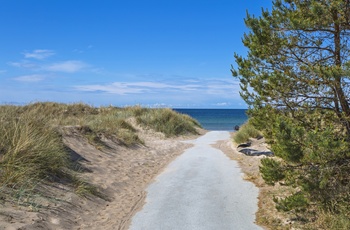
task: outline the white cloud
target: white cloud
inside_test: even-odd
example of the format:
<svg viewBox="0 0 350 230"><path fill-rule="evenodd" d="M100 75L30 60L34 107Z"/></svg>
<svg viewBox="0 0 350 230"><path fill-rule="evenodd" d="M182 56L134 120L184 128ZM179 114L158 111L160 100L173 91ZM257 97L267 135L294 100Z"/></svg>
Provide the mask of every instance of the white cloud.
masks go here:
<svg viewBox="0 0 350 230"><path fill-rule="evenodd" d="M170 81L161 83L161 82L144 81L134 82L116 82L108 84L82 85L74 86L78 91L95 92L100 92L123 95L129 94L152 93L159 93L164 92L164 95L168 93L175 93L179 94L187 92L187 93L191 92L198 95L217 95L225 97L233 94L239 90L238 84L233 81L229 81L216 79L203 79L200 81L191 81L186 79L182 81L181 80L177 81L170 82Z"/></svg>
<svg viewBox="0 0 350 230"><path fill-rule="evenodd" d="M14 80L22 82L38 82L44 80L45 77L42 75L35 74L31 75L27 75L21 76L14 78Z"/></svg>
<svg viewBox="0 0 350 230"><path fill-rule="evenodd" d="M47 58L55 54L52 50L36 49L38 50L35 50L31 52L27 52L23 53L26 59L27 58L32 58L40 60Z"/></svg>
<svg viewBox="0 0 350 230"><path fill-rule="evenodd" d="M154 89L160 89L179 90L195 90L199 88L201 86L198 84L191 84L167 83L149 82L135 82L133 83L125 83L129 86L132 87L136 87Z"/></svg>
<svg viewBox="0 0 350 230"><path fill-rule="evenodd" d="M231 104L232 103L224 102L220 102L222 103L217 103L214 105L219 106L227 106Z"/></svg>
<svg viewBox="0 0 350 230"><path fill-rule="evenodd" d="M58 62L44 67L43 69L49 71L60 72L73 73L78 72L89 66L87 64L81 61L71 60L70 61Z"/></svg>
<svg viewBox="0 0 350 230"><path fill-rule="evenodd" d="M224 95L228 93L232 94L237 92L240 90L239 83L236 81L232 79L233 80L224 80L218 79L216 80L211 80L204 83L205 85L206 91L208 94L215 95Z"/></svg>
<svg viewBox="0 0 350 230"><path fill-rule="evenodd" d="M123 95L130 94L134 94L143 93L147 90L141 88L129 87L131 86L127 84L129 83L122 83L117 82L107 85L88 85L76 86L75 88L80 91L84 91L91 92L99 91L109 93Z"/></svg>
<svg viewBox="0 0 350 230"><path fill-rule="evenodd" d="M53 63L47 64L45 65L41 63L38 63L26 60L22 60L24 61L14 62L8 62L8 65L15 67L26 69L28 69L38 71L45 71L58 72L73 73L78 72L87 68L89 65L81 61L77 60L72 60ZM99 69L89 69L89 71L98 73L97 72L101 70Z"/></svg>
<svg viewBox="0 0 350 230"><path fill-rule="evenodd" d="M154 90L175 91L173 90L182 91L192 91L197 89L201 86L192 84L186 85L187 84L181 85L182 84L175 85L177 84L172 84L153 82L116 82L106 85L83 85L74 87L78 90L83 91L89 91L91 92L96 91L100 91L108 93L123 95L128 94L136 94L148 92L149 93L156 91Z"/></svg>
<svg viewBox="0 0 350 230"><path fill-rule="evenodd" d="M8 64L11 66L21 68L30 69L34 69L39 67L34 63L27 61L22 61L20 62L9 62Z"/></svg>

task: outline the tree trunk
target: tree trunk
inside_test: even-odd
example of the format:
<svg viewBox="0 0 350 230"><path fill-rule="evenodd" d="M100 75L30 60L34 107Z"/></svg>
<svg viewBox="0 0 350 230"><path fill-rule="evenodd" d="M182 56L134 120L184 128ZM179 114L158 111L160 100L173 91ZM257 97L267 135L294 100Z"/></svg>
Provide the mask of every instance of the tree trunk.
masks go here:
<svg viewBox="0 0 350 230"><path fill-rule="evenodd" d="M346 99L342 86L341 87L342 76L336 75L338 76L335 76L334 86L336 94L335 96L337 97L340 103L342 111L345 115L344 119L349 139L350 137L350 125L349 121L350 115L350 110L348 101ZM341 49L341 28L339 23L338 12L337 10L333 10L334 32L335 55L335 65L340 68L342 68Z"/></svg>

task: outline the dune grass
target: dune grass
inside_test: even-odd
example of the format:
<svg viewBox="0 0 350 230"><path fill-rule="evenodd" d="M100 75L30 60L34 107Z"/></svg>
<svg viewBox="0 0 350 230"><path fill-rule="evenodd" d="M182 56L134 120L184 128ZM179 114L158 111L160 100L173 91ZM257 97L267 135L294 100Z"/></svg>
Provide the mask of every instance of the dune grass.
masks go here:
<svg viewBox="0 0 350 230"><path fill-rule="evenodd" d="M334 230L343 229L350 229L350 223L349 216L346 215L345 212L341 213L342 214L336 213L332 213L323 211L319 211L318 213L318 217L314 223L309 223L304 226L305 229L313 230L324 229L336 229Z"/></svg>
<svg viewBox="0 0 350 230"><path fill-rule="evenodd" d="M263 135L262 134L262 133L253 126L248 119L248 122L242 125L238 131L235 134L233 138L234 141L238 144L244 143L249 141L249 138L256 138Z"/></svg>
<svg viewBox="0 0 350 230"><path fill-rule="evenodd" d="M170 109L165 109L157 110L153 109L148 111L147 113L142 113L136 117L138 123L143 126L150 127L155 130L164 133L168 137L180 135L190 133L194 134L198 134L196 128L196 127L200 127L200 124L195 120L187 115L180 114Z"/></svg>
<svg viewBox="0 0 350 230"><path fill-rule="evenodd" d="M78 177L70 160L69 153L65 147L62 138L65 126L73 127L97 147L104 147L103 139L107 138L121 145L128 146L143 144L137 133L137 129L130 123L130 119L136 120L140 125L163 133L167 136L175 136L190 133L197 133L196 128L200 124L188 116L179 114L169 109L152 109L136 106L124 108L108 107L96 108L82 103L68 104L45 102L39 102L22 106L0 105L0 188L1 198L7 197L3 193L16 194L11 197L16 197L21 191L34 190L35 185L41 181L58 181L63 180L70 181L78 194L99 194L96 188Z"/></svg>
<svg viewBox="0 0 350 230"><path fill-rule="evenodd" d="M32 178L37 178L41 179L55 175L61 175L63 168L68 167L69 161L59 134L53 127L47 125L49 119L43 114L37 114L33 116L29 113L19 113L18 109L10 106L0 108L0 115L1 119L0 128L0 182L13 186L19 186L24 182Z"/></svg>

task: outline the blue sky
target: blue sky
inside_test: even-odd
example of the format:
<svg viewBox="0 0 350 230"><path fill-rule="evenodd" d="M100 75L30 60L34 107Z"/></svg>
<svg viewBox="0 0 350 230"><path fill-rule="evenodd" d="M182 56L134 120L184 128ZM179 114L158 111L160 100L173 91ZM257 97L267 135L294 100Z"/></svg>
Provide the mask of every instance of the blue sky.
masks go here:
<svg viewBox="0 0 350 230"><path fill-rule="evenodd" d="M246 108L245 104L239 95L239 83L231 76L230 69L231 64L235 65L233 56L234 52L244 55L246 51L242 44L241 39L246 30L243 19L247 9L251 14L260 15L262 7L271 8L271 0L109 0L62 0L58 1L38 0L0 0L0 28L1 32L0 47L0 104L20 104L41 101L52 101L69 103L82 102L97 106L111 105L118 106L133 105L137 104L152 107L195 108Z"/></svg>

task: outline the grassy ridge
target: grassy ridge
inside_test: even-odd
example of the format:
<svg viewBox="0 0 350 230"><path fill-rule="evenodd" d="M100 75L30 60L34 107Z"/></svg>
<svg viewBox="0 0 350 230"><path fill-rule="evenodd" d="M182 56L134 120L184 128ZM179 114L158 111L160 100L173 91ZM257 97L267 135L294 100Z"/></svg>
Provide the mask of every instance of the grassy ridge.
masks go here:
<svg viewBox="0 0 350 230"><path fill-rule="evenodd" d="M196 134L196 127L200 127L198 122L187 116L179 114L169 109L150 109L137 106L125 108L107 107L96 108L82 103L74 104L64 104L47 102L30 104L25 106L16 106L6 105L0 106L0 194L10 190L15 191L27 187L31 187L43 180L54 180L68 178L77 189L83 193L88 190L95 191L88 184L76 177L67 150L64 146L61 133L65 126L73 126L96 147L103 147L103 138L108 138L122 145L129 146L137 144L143 144L143 140L140 139L135 128L129 121L133 117L141 126L162 132L167 136L175 136L190 133Z"/></svg>
<svg viewBox="0 0 350 230"><path fill-rule="evenodd" d="M154 110L150 111L137 116L137 122L143 126L147 127L151 127L157 131L164 133L168 137L180 135L188 133L196 133L195 127L199 127L200 125L198 122L189 116L180 114L170 109L164 109L160 111Z"/></svg>

